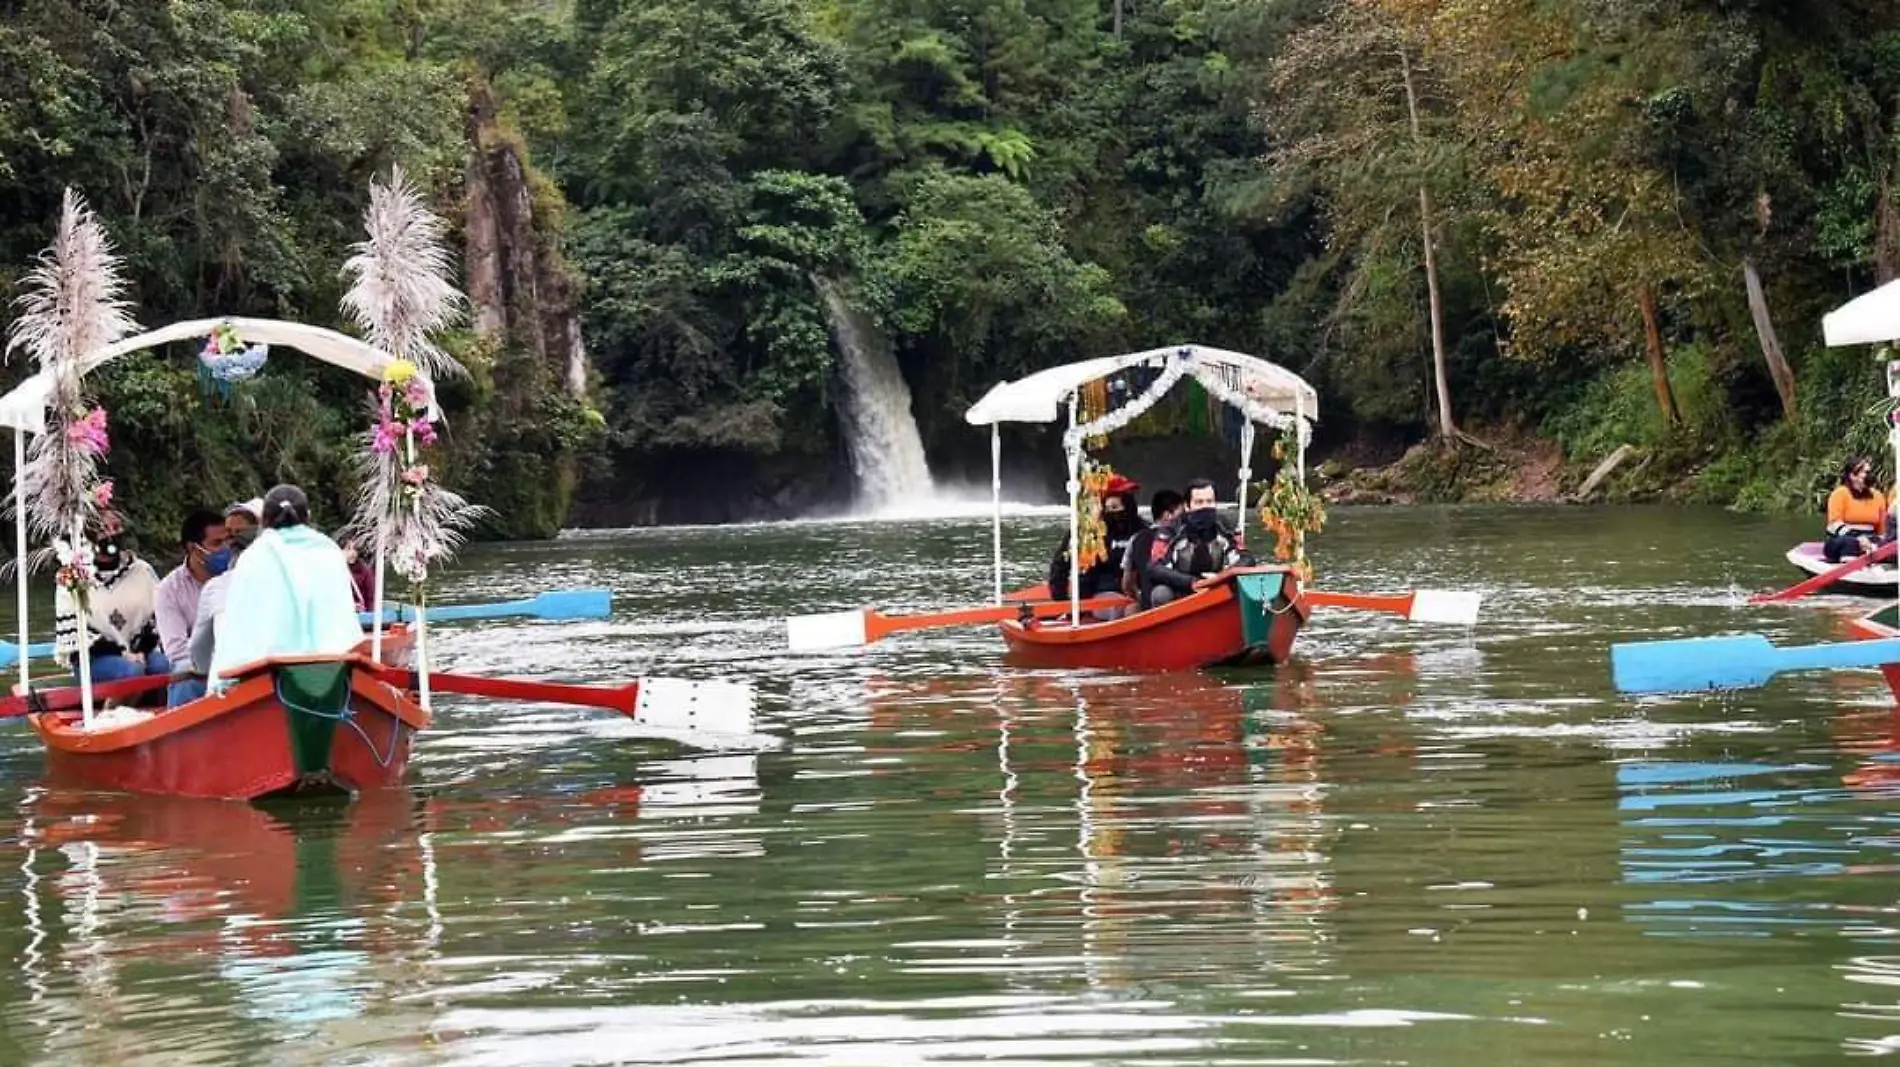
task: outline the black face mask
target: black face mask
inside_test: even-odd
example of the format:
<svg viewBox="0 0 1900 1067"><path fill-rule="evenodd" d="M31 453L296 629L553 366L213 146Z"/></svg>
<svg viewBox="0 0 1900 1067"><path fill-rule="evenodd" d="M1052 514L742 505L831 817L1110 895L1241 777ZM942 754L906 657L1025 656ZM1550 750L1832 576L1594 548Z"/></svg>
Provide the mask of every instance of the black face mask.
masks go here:
<svg viewBox="0 0 1900 1067"><path fill-rule="evenodd" d="M1125 539L1140 529L1139 515L1127 510L1117 512L1104 512L1104 528L1111 539Z"/></svg>
<svg viewBox="0 0 1900 1067"><path fill-rule="evenodd" d="M1218 509L1213 506L1185 512L1179 520L1180 527L1190 535L1198 538L1210 535L1219 529L1219 520Z"/></svg>
<svg viewBox="0 0 1900 1067"><path fill-rule="evenodd" d="M127 555L122 545L116 540L108 540L95 545L94 568L101 573L116 571L124 565Z"/></svg>

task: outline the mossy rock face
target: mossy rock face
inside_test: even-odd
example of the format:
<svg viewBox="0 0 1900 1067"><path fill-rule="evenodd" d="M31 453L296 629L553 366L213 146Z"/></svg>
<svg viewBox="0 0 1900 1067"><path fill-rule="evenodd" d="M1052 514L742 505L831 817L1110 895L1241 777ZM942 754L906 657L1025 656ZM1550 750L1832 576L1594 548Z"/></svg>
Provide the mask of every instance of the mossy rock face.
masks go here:
<svg viewBox="0 0 1900 1067"><path fill-rule="evenodd" d="M1511 499L1510 489L1515 467L1505 455L1491 450L1428 441L1413 447L1389 471L1387 482L1394 488L1400 489L1420 502L1447 503L1471 500L1492 500Z"/></svg>

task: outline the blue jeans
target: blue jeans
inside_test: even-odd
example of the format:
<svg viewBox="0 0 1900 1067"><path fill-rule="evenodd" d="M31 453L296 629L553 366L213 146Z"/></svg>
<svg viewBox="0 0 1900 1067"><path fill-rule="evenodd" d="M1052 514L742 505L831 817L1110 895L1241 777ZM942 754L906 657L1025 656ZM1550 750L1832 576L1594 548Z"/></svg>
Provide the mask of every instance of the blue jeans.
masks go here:
<svg viewBox="0 0 1900 1067"><path fill-rule="evenodd" d="M171 683L168 689L167 707L175 707L206 696L207 688L206 679L189 677Z"/></svg>
<svg viewBox="0 0 1900 1067"><path fill-rule="evenodd" d="M155 649L147 655L142 669L132 660L122 655L94 656L91 661L91 678L95 683L121 680L146 675L170 675L172 666L162 650Z"/></svg>

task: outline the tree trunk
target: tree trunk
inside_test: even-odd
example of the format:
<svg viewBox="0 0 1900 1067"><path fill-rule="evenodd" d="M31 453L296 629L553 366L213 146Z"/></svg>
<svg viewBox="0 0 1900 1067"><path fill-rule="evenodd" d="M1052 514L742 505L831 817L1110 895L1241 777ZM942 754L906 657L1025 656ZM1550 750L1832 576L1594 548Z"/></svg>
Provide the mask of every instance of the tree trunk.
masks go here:
<svg viewBox="0 0 1900 1067"><path fill-rule="evenodd" d="M1428 301L1435 384L1437 397L1439 435L1448 442L1458 439L1460 434L1453 415L1449 394L1448 374L1444 340L1442 301L1437 278L1434 239L1434 213L1429 188L1422 183L1418 191L1423 247L1424 265L1428 290ZM1422 147L1422 136L1418 114L1415 89L1408 54L1402 47L1399 52L1411 130L1415 146Z"/></svg>
<svg viewBox="0 0 1900 1067"><path fill-rule="evenodd" d="M1645 283L1640 289L1639 296L1646 338L1647 353L1659 406L1666 425L1673 427L1680 423L1680 418L1668 377L1665 356L1661 337L1655 290L1653 285Z"/></svg>
<svg viewBox="0 0 1900 1067"><path fill-rule="evenodd" d="M1875 283L1883 285L1900 276L1900 204L1896 204L1895 190L1893 184L1892 165L1878 183L1874 243Z"/></svg>
<svg viewBox="0 0 1900 1067"><path fill-rule="evenodd" d="M1900 203L1896 203L1896 191L1894 187L1895 170L1900 167L1900 151L1891 151L1881 167L1876 190L1877 195L1874 242L1874 262L1876 283L1883 285L1900 276ZM1900 132L1900 94L1896 94L1889 134Z"/></svg>
<svg viewBox="0 0 1900 1067"><path fill-rule="evenodd" d="M1796 416L1795 377L1783 355L1769 310L1759 275L1753 261L1745 258L1743 265L1748 301L1763 353L1782 405L1785 419L1792 421Z"/></svg>
<svg viewBox="0 0 1900 1067"><path fill-rule="evenodd" d="M1113 36L1118 41L1122 39L1123 33L1124 0L1114 0L1113 7Z"/></svg>

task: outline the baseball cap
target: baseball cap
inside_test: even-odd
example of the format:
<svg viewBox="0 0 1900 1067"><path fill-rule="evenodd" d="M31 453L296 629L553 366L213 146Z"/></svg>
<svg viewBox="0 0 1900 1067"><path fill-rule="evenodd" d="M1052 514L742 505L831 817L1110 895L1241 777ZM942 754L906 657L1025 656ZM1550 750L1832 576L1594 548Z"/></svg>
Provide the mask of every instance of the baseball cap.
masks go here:
<svg viewBox="0 0 1900 1067"><path fill-rule="evenodd" d="M239 511L246 511L256 520L261 523L263 512L263 498L253 498L249 500L233 503L224 510L223 515L228 516Z"/></svg>

